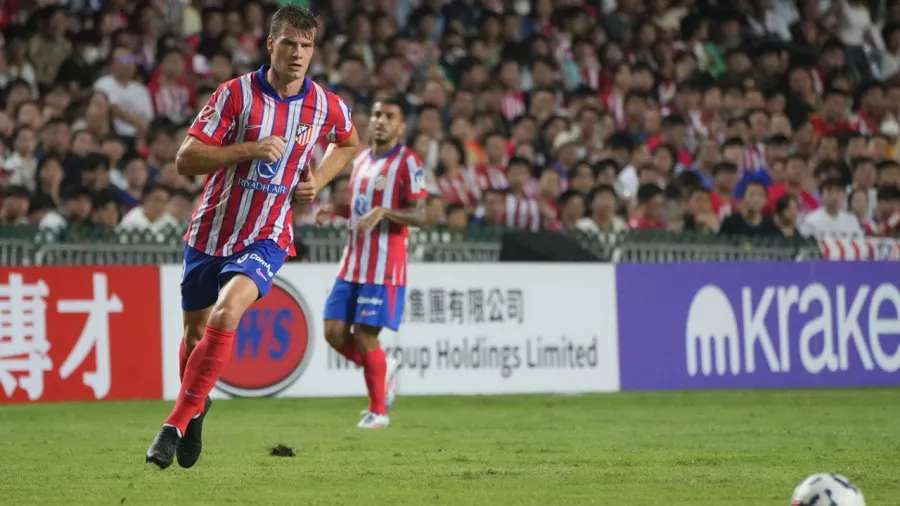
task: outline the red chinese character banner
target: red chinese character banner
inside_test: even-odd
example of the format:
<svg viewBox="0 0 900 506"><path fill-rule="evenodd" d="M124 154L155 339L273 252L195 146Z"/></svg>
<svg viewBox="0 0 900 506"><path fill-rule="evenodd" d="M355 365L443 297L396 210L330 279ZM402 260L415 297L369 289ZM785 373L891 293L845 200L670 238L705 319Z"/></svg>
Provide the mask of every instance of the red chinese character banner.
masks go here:
<svg viewBox="0 0 900 506"><path fill-rule="evenodd" d="M15 402L149 399L158 399L162 396L159 267L59 267L55 268L5 268L0 271L0 403Z"/></svg>

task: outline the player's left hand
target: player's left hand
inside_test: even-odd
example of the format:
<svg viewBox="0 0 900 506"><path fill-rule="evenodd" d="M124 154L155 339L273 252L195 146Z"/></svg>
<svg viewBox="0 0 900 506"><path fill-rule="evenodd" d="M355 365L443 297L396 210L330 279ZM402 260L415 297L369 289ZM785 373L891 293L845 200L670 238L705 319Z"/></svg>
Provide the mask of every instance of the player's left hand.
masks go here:
<svg viewBox="0 0 900 506"><path fill-rule="evenodd" d="M293 196L293 201L296 203L309 203L313 202L318 192L318 186L313 174L309 166L307 166L303 172L304 175L294 191Z"/></svg>
<svg viewBox="0 0 900 506"><path fill-rule="evenodd" d="M384 217L385 209L381 207L374 207L363 216L357 223L357 227L361 232L366 233L370 232L382 219Z"/></svg>

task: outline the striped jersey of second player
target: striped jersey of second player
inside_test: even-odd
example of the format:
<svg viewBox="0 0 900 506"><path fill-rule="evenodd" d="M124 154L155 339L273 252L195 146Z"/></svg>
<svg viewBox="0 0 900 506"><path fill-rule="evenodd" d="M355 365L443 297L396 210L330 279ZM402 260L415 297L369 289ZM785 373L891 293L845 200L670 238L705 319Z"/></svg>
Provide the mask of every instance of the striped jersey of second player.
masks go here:
<svg viewBox="0 0 900 506"><path fill-rule="evenodd" d="M208 176L184 239L190 246L211 256L228 256L258 241L271 239L290 254L294 255L291 199L293 190L303 177L302 173L317 142L324 137L330 142L342 143L352 135L353 128L350 109L339 98L307 78L299 94L285 98L280 98L266 78L268 66L220 85L187 132L207 144L224 145L253 142L269 136L280 136L286 139L286 148L282 159L272 163L254 160L226 167Z"/></svg>
<svg viewBox="0 0 900 506"><path fill-rule="evenodd" d="M413 151L402 144L399 144L380 157L375 157L372 148L361 150L354 158L350 180L351 192L351 217L349 242L344 252L338 277L348 282L397 286L406 286L406 276L408 227L384 219L368 233L361 232L357 227L358 221L374 207L401 209L409 206L416 200L426 197L424 170L420 159Z"/></svg>

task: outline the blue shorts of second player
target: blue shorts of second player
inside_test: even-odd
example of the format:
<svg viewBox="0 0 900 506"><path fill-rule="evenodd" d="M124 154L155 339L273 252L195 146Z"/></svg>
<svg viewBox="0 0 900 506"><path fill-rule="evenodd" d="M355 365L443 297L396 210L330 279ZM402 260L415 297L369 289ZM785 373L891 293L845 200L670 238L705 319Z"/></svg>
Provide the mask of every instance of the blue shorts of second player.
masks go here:
<svg viewBox="0 0 900 506"><path fill-rule="evenodd" d="M187 311L197 311L214 305L222 286L232 277L237 274L242 274L253 280L259 291L259 298L263 297L270 291L274 276L282 266L287 256L287 252L279 247L274 241L265 240L253 243L246 248L229 256L210 256L190 246L185 245L181 288L182 298L182 310Z"/></svg>
<svg viewBox="0 0 900 506"><path fill-rule="evenodd" d="M338 277L326 302L324 318L328 320L335 320L354 324L358 324L381 328L388 328L395 331L399 329L405 301L405 287L385 285L352 283Z"/></svg>

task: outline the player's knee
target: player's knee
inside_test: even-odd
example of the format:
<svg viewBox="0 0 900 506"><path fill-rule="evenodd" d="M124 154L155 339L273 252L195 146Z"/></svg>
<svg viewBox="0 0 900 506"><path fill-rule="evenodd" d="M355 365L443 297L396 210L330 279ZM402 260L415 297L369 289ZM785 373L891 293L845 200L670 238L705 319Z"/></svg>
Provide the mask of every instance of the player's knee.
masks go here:
<svg viewBox="0 0 900 506"><path fill-rule="evenodd" d="M347 337L347 325L343 322L330 320L325 322L324 328L325 338L330 345L336 348L342 347Z"/></svg>
<svg viewBox="0 0 900 506"><path fill-rule="evenodd" d="M378 335L380 329L373 327L357 325L353 334L353 338L356 345L360 350L367 351L377 348L379 346Z"/></svg>
<svg viewBox="0 0 900 506"><path fill-rule="evenodd" d="M242 316L242 311L237 308L235 304L230 303L226 300L217 303L211 311L209 319L209 325L218 329L231 331L236 329Z"/></svg>
<svg viewBox="0 0 900 506"><path fill-rule="evenodd" d="M195 348L202 338L205 331L205 323L202 325L186 325L184 329L184 334L185 347L189 352Z"/></svg>

